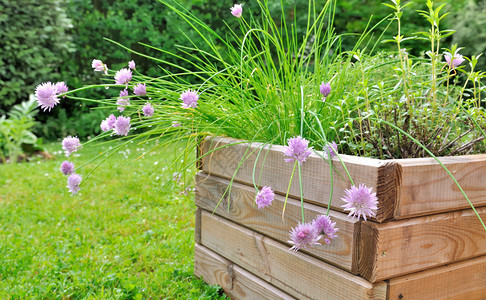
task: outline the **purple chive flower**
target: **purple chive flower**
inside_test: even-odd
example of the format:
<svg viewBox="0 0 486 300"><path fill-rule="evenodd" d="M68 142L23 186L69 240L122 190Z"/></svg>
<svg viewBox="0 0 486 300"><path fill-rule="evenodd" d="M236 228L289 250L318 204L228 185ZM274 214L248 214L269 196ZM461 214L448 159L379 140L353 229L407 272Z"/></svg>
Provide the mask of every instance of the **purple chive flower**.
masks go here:
<svg viewBox="0 0 486 300"><path fill-rule="evenodd" d="M462 64L464 61L465 60L462 55L457 53L453 55L455 56L453 58L450 53L446 52L445 51L444 57L447 63L447 65L451 68L455 68ZM452 58L452 62L451 60Z"/></svg>
<svg viewBox="0 0 486 300"><path fill-rule="evenodd" d="M290 157L285 159L285 162L291 162L296 160L301 164L306 160L307 156L313 152L308 147L308 141L304 138L298 136L293 138L288 139L288 146L284 146L284 155Z"/></svg>
<svg viewBox="0 0 486 300"><path fill-rule="evenodd" d="M92 64L92 68L96 71L97 71L101 72L106 70L106 66L101 60L93 59Z"/></svg>
<svg viewBox="0 0 486 300"><path fill-rule="evenodd" d="M56 84L57 90L57 94L62 94L67 92L68 90L68 88L65 82L57 82ZM65 96L62 97L65 98Z"/></svg>
<svg viewBox="0 0 486 300"><path fill-rule="evenodd" d="M63 174L65 175L69 175L73 173L75 168L73 163L68 161L63 161L65 162L62 162L60 169Z"/></svg>
<svg viewBox="0 0 486 300"><path fill-rule="evenodd" d="M321 93L323 96L323 101L325 101L327 97L330 93L331 91L331 87L329 82L327 83L322 82L319 88Z"/></svg>
<svg viewBox="0 0 486 300"><path fill-rule="evenodd" d="M257 193L255 201L258 207L258 209L261 209L267 206L271 205L275 195L271 188L267 186L265 186Z"/></svg>
<svg viewBox="0 0 486 300"><path fill-rule="evenodd" d="M234 4L233 8L232 6L231 8L231 12L233 16L240 18L242 14L242 5L240 4Z"/></svg>
<svg viewBox="0 0 486 300"><path fill-rule="evenodd" d="M119 116L116 120L114 126L114 131L116 133L114 134L127 136L128 133L130 129L130 117Z"/></svg>
<svg viewBox="0 0 486 300"><path fill-rule="evenodd" d="M79 184L81 183L82 177L79 175L75 173L72 174L68 176L68 183L67 187L68 187L70 192L74 195L78 193L80 189Z"/></svg>
<svg viewBox="0 0 486 300"><path fill-rule="evenodd" d="M104 72L106 76L107 74L108 76L108 69L105 63L104 65L103 62L100 60L94 59L92 62L92 67L95 71Z"/></svg>
<svg viewBox="0 0 486 300"><path fill-rule="evenodd" d="M127 89L123 89L125 90L120 91L119 96L121 98L123 98L128 97L128 93L129 94Z"/></svg>
<svg viewBox="0 0 486 300"><path fill-rule="evenodd" d="M142 84L141 83L137 84L134 88L134 94L140 96L146 95L146 87L145 83Z"/></svg>
<svg viewBox="0 0 486 300"><path fill-rule="evenodd" d="M50 111L53 107L59 103L59 100L57 96L58 92L58 88L57 85L53 85L50 81L45 83L39 84L36 88L35 95L36 97L38 102L38 106L40 106L44 111L48 110Z"/></svg>
<svg viewBox="0 0 486 300"><path fill-rule="evenodd" d="M116 121L116 117L112 114L110 116L105 119L105 120L101 122L100 126L101 130L105 132L114 129L114 125Z"/></svg>
<svg viewBox="0 0 486 300"><path fill-rule="evenodd" d="M349 189L344 190L346 195L341 199L346 203L340 207L344 207L344 211L350 211L349 216L357 217L359 221L361 215L365 221L367 216L369 217L376 216L376 212L377 208L378 200L376 193L372 192L372 188L367 187L363 184L360 184L359 187L353 186Z"/></svg>
<svg viewBox="0 0 486 300"><path fill-rule="evenodd" d="M128 85L128 84L132 78L132 73L129 69L125 68L120 69L122 70L117 71L117 72L114 77L115 79L115 83L119 85Z"/></svg>
<svg viewBox="0 0 486 300"><path fill-rule="evenodd" d="M62 142L62 148L65 152L66 157L68 157L71 153L75 152L80 148L81 148L80 140L76 137L75 137L67 136L69 137L64 138Z"/></svg>
<svg viewBox="0 0 486 300"><path fill-rule="evenodd" d="M317 242L321 237L311 223L299 223L296 227L291 229L289 243L293 244L290 250L295 252L302 248L307 249L311 246L316 244L321 245Z"/></svg>
<svg viewBox="0 0 486 300"><path fill-rule="evenodd" d="M172 121L172 127L177 127L182 126L180 125L182 124L177 121Z"/></svg>
<svg viewBox="0 0 486 300"><path fill-rule="evenodd" d="M126 109L124 108L129 105L129 100L127 99L121 98L123 99L118 99L116 103L118 105L120 105L116 108L120 111L118 112L122 112Z"/></svg>
<svg viewBox="0 0 486 300"><path fill-rule="evenodd" d="M181 94L180 99L181 100L183 101L182 106L184 108L196 108L198 99L199 99L199 95L194 91L190 90L187 90Z"/></svg>
<svg viewBox="0 0 486 300"><path fill-rule="evenodd" d="M332 143L328 144L328 146L323 148L324 153L324 157L327 159L328 157L333 158L337 153L337 144L333 141Z"/></svg>
<svg viewBox="0 0 486 300"><path fill-rule="evenodd" d="M128 62L128 65L131 70L135 70L136 66L135 62L132 60Z"/></svg>
<svg viewBox="0 0 486 300"><path fill-rule="evenodd" d="M129 90L125 89L121 91L120 91L118 100L117 100L116 104L119 105L117 108L120 112L123 112L125 110L125 106L128 106L129 104L129 99L125 98L128 97L128 91Z"/></svg>
<svg viewBox="0 0 486 300"><path fill-rule="evenodd" d="M335 229L336 222L333 222L328 216L324 215L319 215L313 220L312 225L315 229L317 232L317 234L322 234L324 238L324 242L329 245L332 242L330 241L336 237L337 237L335 233L340 229L336 228Z"/></svg>
<svg viewBox="0 0 486 300"><path fill-rule="evenodd" d="M151 117L152 117L154 113L154 109L152 105L150 103L146 103L144 107L143 105L142 111L144 115L144 116Z"/></svg>

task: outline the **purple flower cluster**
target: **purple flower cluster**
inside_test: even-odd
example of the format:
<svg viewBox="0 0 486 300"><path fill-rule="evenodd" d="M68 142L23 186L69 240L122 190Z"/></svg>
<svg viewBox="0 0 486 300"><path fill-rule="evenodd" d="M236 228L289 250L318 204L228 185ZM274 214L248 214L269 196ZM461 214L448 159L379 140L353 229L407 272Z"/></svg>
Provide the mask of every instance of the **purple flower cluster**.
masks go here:
<svg viewBox="0 0 486 300"><path fill-rule="evenodd" d="M68 88L65 82L57 82L55 85L50 82L45 82L37 85L35 93L36 99L37 97L38 106L45 111L47 110L50 111L53 107L59 103L59 95L67 92Z"/></svg>
<svg viewBox="0 0 486 300"><path fill-rule="evenodd" d="M118 106L117 108L119 112L122 112L126 109L124 108L130 104L128 99L123 98L119 98L121 99L118 99L116 103Z"/></svg>
<svg viewBox="0 0 486 300"><path fill-rule="evenodd" d="M117 71L117 72L114 77L115 79L115 83L119 85L125 85L127 86L129 82L130 82L132 78L132 74L131 70L126 68L122 68L121 70Z"/></svg>
<svg viewBox="0 0 486 300"><path fill-rule="evenodd" d="M378 200L376 193L373 192L371 188L368 187L363 184L360 184L359 187L353 186L349 189L345 189L345 196L341 199L346 203L340 207L344 207L344 211L349 211L349 216L360 218L361 215L366 222L367 217L375 217L377 208Z"/></svg>
<svg viewBox="0 0 486 300"><path fill-rule="evenodd" d="M465 60L461 54L455 53L453 57L451 53L446 52L444 55L444 57L448 66L451 68L455 68L462 64L464 61Z"/></svg>
<svg viewBox="0 0 486 300"><path fill-rule="evenodd" d="M40 106L44 111L48 110L50 111L53 107L59 103L59 100L57 96L58 90L57 86L52 84L51 82L47 82L39 85L36 88L35 94L38 102L38 106Z"/></svg>
<svg viewBox="0 0 486 300"><path fill-rule="evenodd" d="M128 62L128 65L131 70L135 70L136 66L135 62L132 60Z"/></svg>
<svg viewBox="0 0 486 300"><path fill-rule="evenodd" d="M199 96L196 92L191 90L186 90L188 91L184 91L181 95L179 99L183 101L182 106L184 108L196 108L197 106L197 102L199 98Z"/></svg>
<svg viewBox="0 0 486 300"><path fill-rule="evenodd" d="M77 194L78 193L80 189L79 185L80 185L82 179L81 175L74 173L73 173L69 175L68 180L68 184L67 186L72 194L73 195Z"/></svg>
<svg viewBox="0 0 486 300"><path fill-rule="evenodd" d="M333 142L327 145L327 147L324 147L324 156L327 160L329 157L332 158L337 155L337 145L333 140Z"/></svg>
<svg viewBox="0 0 486 300"><path fill-rule="evenodd" d="M318 241L322 236L318 234L316 228L310 223L299 223L296 227L292 228L290 234L290 239L291 240L287 241L293 245L290 250L295 252L302 248L307 250L313 245L322 245Z"/></svg>
<svg viewBox="0 0 486 300"><path fill-rule="evenodd" d="M146 95L146 87L145 83L138 83L134 88L134 94L140 96Z"/></svg>
<svg viewBox="0 0 486 300"><path fill-rule="evenodd" d="M116 117L112 114L111 115L101 122L100 127L102 131L106 132L112 130L115 132L113 134L126 136L127 135L129 131L131 126L130 122L130 118L122 116Z"/></svg>
<svg viewBox="0 0 486 300"><path fill-rule="evenodd" d="M113 129L115 134L118 135L127 136L131 126L130 121L130 117L118 116L114 124L114 128Z"/></svg>
<svg viewBox="0 0 486 300"><path fill-rule="evenodd" d="M69 175L75 172L75 167L73 163L68 161L63 161L65 162L62 162L60 169L63 174L65 175Z"/></svg>
<svg viewBox="0 0 486 300"><path fill-rule="evenodd" d="M235 4L232 8L231 6L231 11L232 15L238 18L240 18L242 15L242 5L240 4Z"/></svg>
<svg viewBox="0 0 486 300"><path fill-rule="evenodd" d="M283 151L285 156L290 157L285 159L285 163L286 162L298 161L300 165L305 161L307 157L312 153L311 148L308 147L309 142L304 138L299 136L292 138L288 139L288 146L285 146Z"/></svg>
<svg viewBox="0 0 486 300"><path fill-rule="evenodd" d="M67 183L68 181L67 186L72 194L73 195L77 194L79 192L80 188L79 186L82 179L82 177L74 172L75 172L75 167L73 163L69 161L64 161L61 165L60 170L64 175L68 176Z"/></svg>
<svg viewBox="0 0 486 300"><path fill-rule="evenodd" d="M318 241L324 236L324 241L328 246L333 238L337 237L336 233L339 229L335 227L336 223L331 220L329 216L323 215L318 215L312 222L306 223L300 223L295 227L291 229L290 234L290 239L291 240L287 241L293 245L290 249L292 251L297 251L302 248L307 250L309 248L313 245L321 245Z"/></svg>
<svg viewBox="0 0 486 300"><path fill-rule="evenodd" d="M322 82L319 88L321 93L323 96L323 101L325 101L327 97L330 93L331 91L331 87L329 82L327 83Z"/></svg>
<svg viewBox="0 0 486 300"><path fill-rule="evenodd" d="M129 90L125 89L121 91L120 90L119 97L116 103L118 105L117 109L121 112L122 112L126 109L124 108L130 104L128 97L128 91Z"/></svg>
<svg viewBox="0 0 486 300"><path fill-rule="evenodd" d="M112 113L110 116L105 119L105 120L101 122L100 126L101 130L105 132L108 131L113 130L115 122L116 122L116 118Z"/></svg>
<svg viewBox="0 0 486 300"><path fill-rule="evenodd" d="M68 88L65 82L57 82L56 85L58 93L59 94L63 94L67 92L68 90ZM62 97L65 98L65 95Z"/></svg>
<svg viewBox="0 0 486 300"><path fill-rule="evenodd" d="M107 71L108 69L106 65L102 61L97 59L93 59L92 63L92 67L95 71L100 72L104 72L106 76L107 74L108 76Z"/></svg>
<svg viewBox="0 0 486 300"><path fill-rule="evenodd" d="M67 157L72 153L75 152L79 149L82 147L81 146L79 138L75 137L67 136L69 137L64 138L62 142L62 149L64 150L66 158Z"/></svg>
<svg viewBox="0 0 486 300"><path fill-rule="evenodd" d="M258 209L262 209L271 204L274 199L275 194L274 193L270 187L266 186L264 186L257 194L255 200L256 203L258 207Z"/></svg>
<svg viewBox="0 0 486 300"><path fill-rule="evenodd" d="M317 233L318 234L323 236L324 240L325 243L329 245L330 244L332 239L336 237L336 233L339 229L335 227L336 223L331 220L329 216L323 215L319 215L313 220L312 224L315 229L316 229Z"/></svg>
<svg viewBox="0 0 486 300"><path fill-rule="evenodd" d="M154 109L152 105L151 104L147 102L144 106L143 105L142 111L144 115L144 116L151 117L152 117L154 113Z"/></svg>

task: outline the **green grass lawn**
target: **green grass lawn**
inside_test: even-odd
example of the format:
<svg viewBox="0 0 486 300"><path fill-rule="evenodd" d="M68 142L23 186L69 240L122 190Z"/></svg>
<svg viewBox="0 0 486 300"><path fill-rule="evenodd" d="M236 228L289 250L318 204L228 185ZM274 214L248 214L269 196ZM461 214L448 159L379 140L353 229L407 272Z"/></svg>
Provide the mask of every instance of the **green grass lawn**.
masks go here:
<svg viewBox="0 0 486 300"><path fill-rule="evenodd" d="M157 152L132 161L152 146L131 144L128 151L118 151L96 170L89 179L82 184L80 194L72 197L66 187L67 179L58 169L65 158L60 151L60 144L47 145L57 159L0 166L0 299L207 299L220 298L220 288L207 285L193 276L194 216L193 192L181 193L187 187L193 187L194 170L186 170L180 183L173 181L164 186L174 170L166 165L181 151L177 147L163 148ZM73 158L77 167L99 153L109 149L110 145L89 145L78 152L80 156ZM78 171L84 178L97 163L91 163Z"/></svg>

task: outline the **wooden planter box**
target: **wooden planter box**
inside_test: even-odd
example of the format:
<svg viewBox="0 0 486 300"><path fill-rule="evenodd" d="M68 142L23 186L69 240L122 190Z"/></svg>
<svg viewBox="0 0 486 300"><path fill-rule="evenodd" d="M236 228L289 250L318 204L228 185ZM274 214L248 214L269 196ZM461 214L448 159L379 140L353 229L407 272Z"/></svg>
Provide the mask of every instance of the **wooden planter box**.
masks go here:
<svg viewBox="0 0 486 300"><path fill-rule="evenodd" d="M329 245L314 247L308 251L290 252L289 230L299 222L301 217L298 178L292 184L283 222L282 210L293 164L284 162L282 146L264 146L258 143L233 145L219 149L206 155L209 151L238 141L224 138L216 138L202 143L200 149L200 172L196 177L196 221L195 274L211 284L218 284L234 299L486 299L486 233L465 199L447 173L432 159L381 160L341 155L355 183L373 187L379 199L377 217L367 222L350 219L341 209L343 193L350 185L340 162L335 158L334 188L330 215L339 228L338 237ZM440 158L466 191L482 218L486 220L486 155ZM313 153L303 165L302 172L306 220L311 220L319 214L325 213L330 191L329 163ZM256 192L252 179L261 180L260 186L268 185L274 189L276 196L272 205L259 211L254 204ZM223 197L232 177L231 191Z"/></svg>

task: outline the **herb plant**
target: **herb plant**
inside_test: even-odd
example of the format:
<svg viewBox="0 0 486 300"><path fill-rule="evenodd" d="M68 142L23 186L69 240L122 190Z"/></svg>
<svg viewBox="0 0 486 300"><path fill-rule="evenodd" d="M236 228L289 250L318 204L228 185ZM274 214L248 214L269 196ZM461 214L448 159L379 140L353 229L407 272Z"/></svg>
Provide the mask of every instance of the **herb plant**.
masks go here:
<svg viewBox="0 0 486 300"><path fill-rule="evenodd" d="M20 154L24 153L24 148L40 150L42 149L41 143L42 143L32 131L37 122L35 121L35 117L38 112L37 107L37 100L32 96L29 101L25 101L12 107L8 114L8 119L6 115L0 116L0 159L4 162L16 163Z"/></svg>
<svg viewBox="0 0 486 300"><path fill-rule="evenodd" d="M430 25L416 36L406 37L401 33L403 11L408 5L395 0L384 4L390 9L390 15L364 31L352 50L342 51L340 42L344 34L338 34L332 29L337 1L329 0L322 6L313 0L309 0L307 7L293 10L305 9L308 17L304 34L300 36L292 23L287 22L285 6L281 1L281 16L271 15L268 0L257 1L261 10L259 19L245 13L245 6L237 4L228 10L228 16L239 19L239 26L228 26L225 36L218 34L176 1L160 0L192 28L197 38L205 42L204 50L194 42L192 47L180 46L174 52L143 44L147 48L169 55L184 63L179 65L129 49L114 41L128 51L159 64L161 76L151 77L142 74L133 60L119 70L112 70L99 59L92 60L93 70L105 75L105 83L83 87L72 91L61 90L51 83L40 84L37 89L38 104L45 109L52 109L62 95L75 100L96 102L112 109L118 116L110 115L99 126L104 133L82 145L114 135L123 141L158 141L158 147L183 140L187 143L186 151L181 152L176 161L182 160L189 165L194 162L186 159L201 139L210 136L225 136L254 142L288 144L284 152L287 162L294 164L290 182L300 173L307 156L314 150L323 150L329 160L342 153L380 158L399 158L478 153L484 150L485 111L482 105L481 85L486 73L476 70L477 56L463 57L458 46L446 49L442 41L453 32L440 27L447 14L442 12L444 5L436 7L431 0L427 0L426 9L418 12ZM326 244L330 242L337 230L331 220L324 220L329 214L329 207L326 214L307 223L302 212L302 222L290 231L292 250L311 247L323 237ZM351 216L364 219L375 216L377 198L372 189L352 180L348 173L351 184L344 198L344 209ZM398 31L394 39L371 43L370 34L377 25L395 23ZM78 91L104 88L119 90L119 97L100 100L89 99L73 96ZM430 43L430 50L422 57L415 57L408 53L407 42L422 38ZM260 210L271 204L273 196L271 187L256 188L256 201ZM82 146L77 138L69 136L62 143L67 157ZM70 173L68 179L68 186L74 195L82 183L81 175ZM379 42L395 43L397 51L376 53L374 49Z"/></svg>

